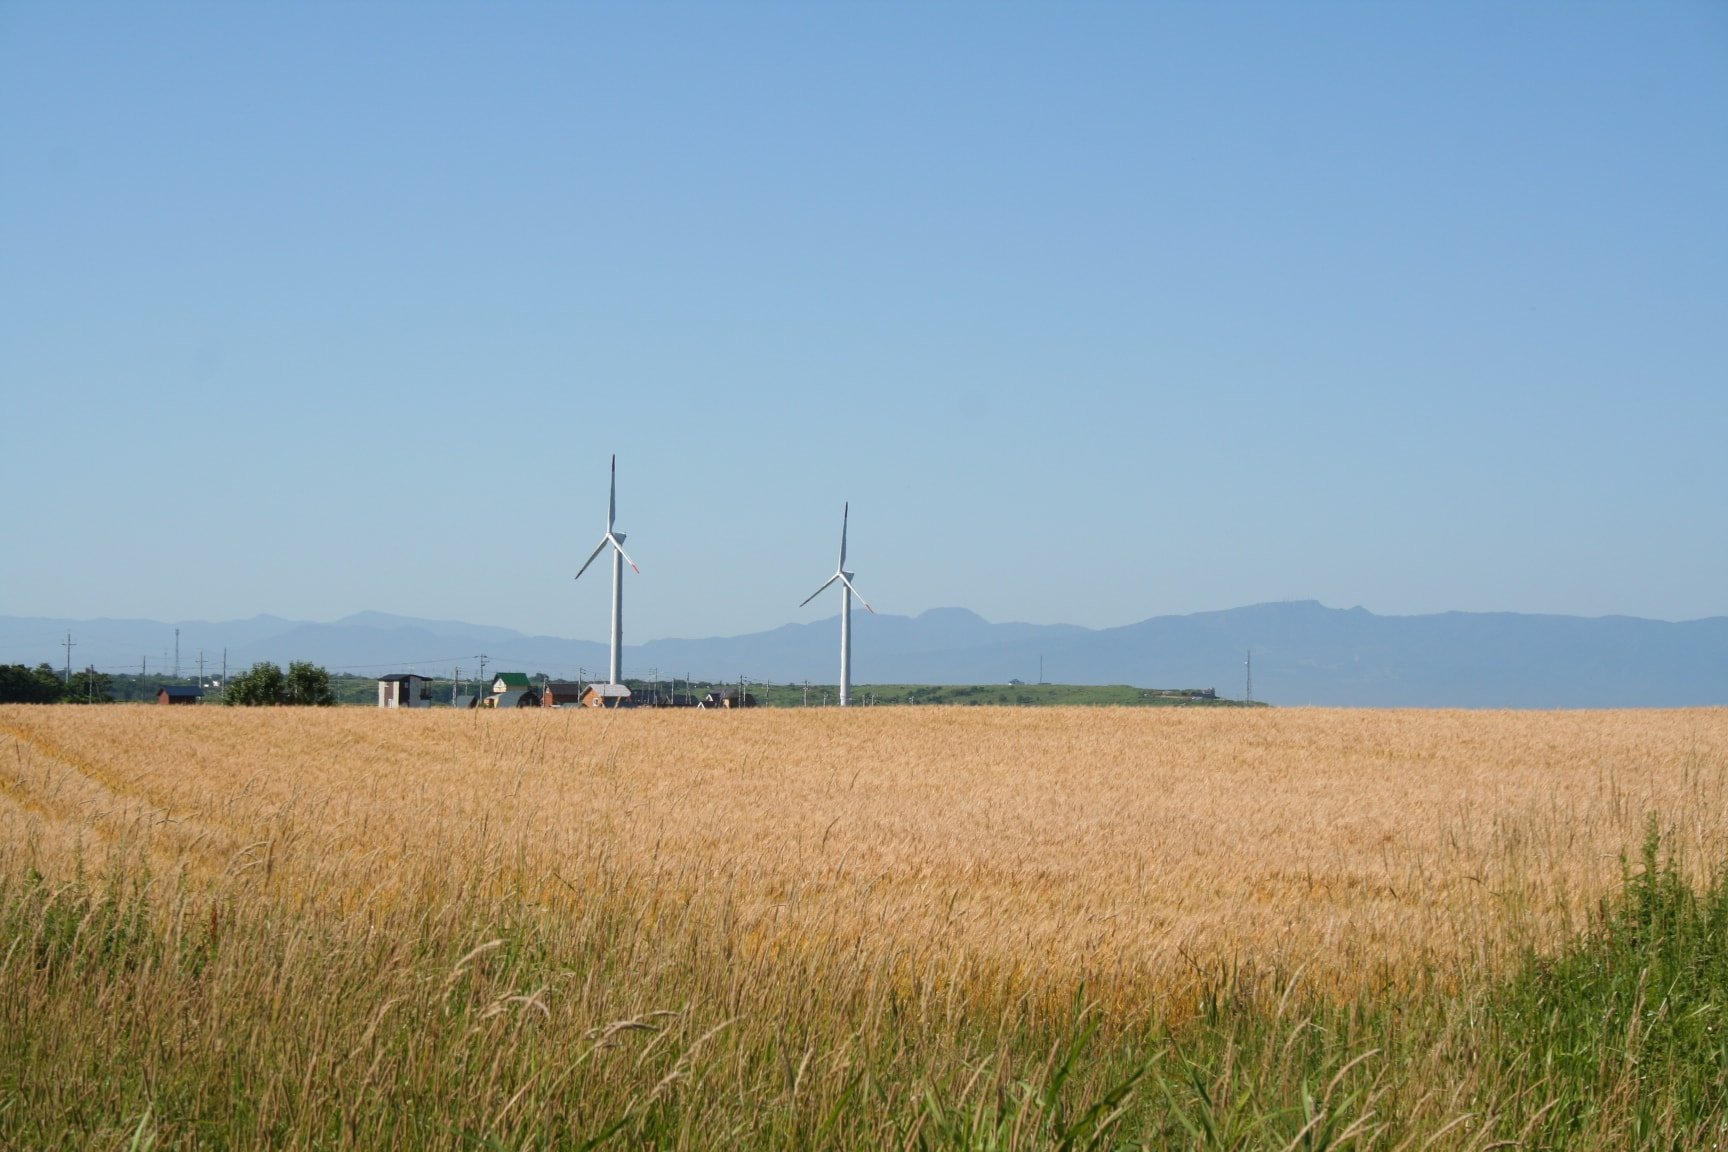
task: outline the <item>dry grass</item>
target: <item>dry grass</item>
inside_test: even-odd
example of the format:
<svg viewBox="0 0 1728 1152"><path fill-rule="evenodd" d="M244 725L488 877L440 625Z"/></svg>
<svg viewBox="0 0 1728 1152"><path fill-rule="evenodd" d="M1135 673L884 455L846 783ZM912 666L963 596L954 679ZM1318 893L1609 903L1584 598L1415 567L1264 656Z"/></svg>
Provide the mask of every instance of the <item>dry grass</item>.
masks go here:
<svg viewBox="0 0 1728 1152"><path fill-rule="evenodd" d="M1664 819L1667 843L1700 869L1728 857L1728 710L1563 713L914 709L592 714L189 709L0 707L0 870L65 877L123 845L148 857L156 880L208 892L214 917L256 902L362 931L418 908L471 908L505 897L557 912L579 910L595 891L625 892L649 932L700 932L743 955L800 964L846 964L901 980L936 974L960 995L1067 997L1082 980L1107 1008L1175 1004L1221 970L1302 974L1305 986L1342 994L1455 978L1526 944L1557 940L1617 885L1652 812Z"/></svg>

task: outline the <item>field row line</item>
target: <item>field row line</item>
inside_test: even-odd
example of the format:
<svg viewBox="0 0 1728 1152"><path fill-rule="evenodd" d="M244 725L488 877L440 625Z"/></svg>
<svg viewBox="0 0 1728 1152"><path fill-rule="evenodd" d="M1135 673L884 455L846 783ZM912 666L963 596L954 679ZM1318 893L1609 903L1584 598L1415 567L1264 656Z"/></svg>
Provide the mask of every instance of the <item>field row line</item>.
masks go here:
<svg viewBox="0 0 1728 1152"><path fill-rule="evenodd" d="M188 853L202 848L203 870L219 869L222 855L208 840L233 838L230 829L188 816L177 817L142 791L115 787L110 775L96 767L89 759L63 749L50 740L10 724L0 723L0 734L10 739L13 752L7 770L0 770L0 792L29 817L75 832L77 836L94 835L107 846L141 840L151 854L164 862L187 862ZM56 804L47 787L47 775L41 783L31 780L29 761L39 759L46 770L59 769L86 792L66 797L66 803ZM164 831L174 847L155 842Z"/></svg>

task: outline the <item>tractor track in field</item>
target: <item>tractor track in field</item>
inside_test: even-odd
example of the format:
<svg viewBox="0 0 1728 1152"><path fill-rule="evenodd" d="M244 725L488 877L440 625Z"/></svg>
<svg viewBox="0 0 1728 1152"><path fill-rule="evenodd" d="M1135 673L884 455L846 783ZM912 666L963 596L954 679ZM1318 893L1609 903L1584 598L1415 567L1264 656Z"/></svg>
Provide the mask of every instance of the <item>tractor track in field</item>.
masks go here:
<svg viewBox="0 0 1728 1152"><path fill-rule="evenodd" d="M97 836L105 845L136 842L151 849L153 856L183 859L191 851L215 861L214 843L199 847L204 842L224 843L232 838L231 831L161 805L136 783L124 782L113 770L88 756L71 751L38 732L16 724L0 722L0 738L11 744L10 755L0 751L0 795L29 817Z"/></svg>
<svg viewBox="0 0 1728 1152"><path fill-rule="evenodd" d="M24 749L29 744L8 727L0 726L0 731L10 738L12 756L0 761L0 795L24 812L51 819L59 819L55 812L31 793L24 778L26 770L22 765Z"/></svg>
<svg viewBox="0 0 1728 1152"><path fill-rule="evenodd" d="M130 782L124 783L107 767L88 757L61 746L39 732L31 732L13 724L0 723L0 732L10 736L32 752L97 784L113 797L141 802L166 813L148 794Z"/></svg>

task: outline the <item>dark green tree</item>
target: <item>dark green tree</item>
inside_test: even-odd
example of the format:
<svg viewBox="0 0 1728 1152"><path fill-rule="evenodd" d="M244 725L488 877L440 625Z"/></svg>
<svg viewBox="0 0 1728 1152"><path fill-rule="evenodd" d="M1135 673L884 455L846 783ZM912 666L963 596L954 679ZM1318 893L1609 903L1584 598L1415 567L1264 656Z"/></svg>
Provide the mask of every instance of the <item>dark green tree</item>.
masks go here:
<svg viewBox="0 0 1728 1152"><path fill-rule="evenodd" d="M262 706L282 704L285 699L285 678L280 668L270 662L257 662L247 671L231 678L224 687L223 700L224 705Z"/></svg>
<svg viewBox="0 0 1728 1152"><path fill-rule="evenodd" d="M336 703L330 675L326 669L307 662L293 662L287 672L284 701L289 705L331 706Z"/></svg>
<svg viewBox="0 0 1728 1152"><path fill-rule="evenodd" d="M325 669L307 662L292 662L286 674L277 666L268 662L258 662L244 673L231 678L224 690L223 703L229 705L295 705L330 706L336 703L330 676Z"/></svg>
<svg viewBox="0 0 1728 1152"><path fill-rule="evenodd" d="M54 703L64 698L64 688L60 676L45 662L32 669L22 664L0 665L0 703Z"/></svg>
<svg viewBox="0 0 1728 1152"><path fill-rule="evenodd" d="M113 680L110 675L98 672L92 667L87 667L84 671L72 674L70 684L66 687L64 699L72 703L101 703L113 701Z"/></svg>

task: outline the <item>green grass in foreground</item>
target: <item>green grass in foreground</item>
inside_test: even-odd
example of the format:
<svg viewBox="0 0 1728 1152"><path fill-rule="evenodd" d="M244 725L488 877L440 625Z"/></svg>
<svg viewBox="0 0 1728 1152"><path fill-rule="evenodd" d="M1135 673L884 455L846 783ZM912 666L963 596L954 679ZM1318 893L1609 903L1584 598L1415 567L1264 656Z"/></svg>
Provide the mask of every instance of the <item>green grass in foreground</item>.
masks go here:
<svg viewBox="0 0 1728 1152"><path fill-rule="evenodd" d="M1173 1024L1154 1006L1137 1019L1104 1018L1077 988L1067 1010L1046 1015L1025 1000L986 1004L958 995L941 971L897 979L834 955L796 960L751 954L723 932L641 913L623 885L601 884L574 916L449 896L412 902L358 924L285 903L239 913L225 900L185 889L152 905L137 871L56 884L31 874L0 877L0 1148L683 1148L1706 1149L1728 1145L1728 887L1721 876L1700 892L1683 883L1651 835L1641 861L1590 930L1556 955L1534 956L1499 982L1339 1004L1220 973L1195 1011Z"/></svg>

